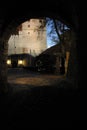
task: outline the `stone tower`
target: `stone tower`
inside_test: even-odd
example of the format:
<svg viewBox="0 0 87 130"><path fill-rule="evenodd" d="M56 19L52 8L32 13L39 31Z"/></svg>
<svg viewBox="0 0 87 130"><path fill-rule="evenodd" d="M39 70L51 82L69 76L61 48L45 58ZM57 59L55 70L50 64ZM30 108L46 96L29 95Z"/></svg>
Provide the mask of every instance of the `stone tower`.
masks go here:
<svg viewBox="0 0 87 130"><path fill-rule="evenodd" d="M42 52L47 49L46 31L46 24L45 19L30 19L30 20L23 23L17 28L18 30L18 35L11 35L11 36L8 42L8 55L13 54L19 54L28 53L34 56L36 56L40 54Z"/></svg>

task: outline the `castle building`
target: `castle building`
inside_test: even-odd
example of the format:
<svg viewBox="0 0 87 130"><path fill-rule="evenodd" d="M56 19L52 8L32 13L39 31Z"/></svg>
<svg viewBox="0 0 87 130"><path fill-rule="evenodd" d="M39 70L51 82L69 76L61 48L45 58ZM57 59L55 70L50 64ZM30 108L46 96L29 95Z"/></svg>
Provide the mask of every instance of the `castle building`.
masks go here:
<svg viewBox="0 0 87 130"><path fill-rule="evenodd" d="M23 54L27 53L32 55L35 56L39 55L41 53L45 50L47 49L47 40L46 36L47 38L46 33L46 24L45 19L31 19L23 23L17 28L18 32L18 35L11 35L11 36L8 42L8 55L15 54Z"/></svg>

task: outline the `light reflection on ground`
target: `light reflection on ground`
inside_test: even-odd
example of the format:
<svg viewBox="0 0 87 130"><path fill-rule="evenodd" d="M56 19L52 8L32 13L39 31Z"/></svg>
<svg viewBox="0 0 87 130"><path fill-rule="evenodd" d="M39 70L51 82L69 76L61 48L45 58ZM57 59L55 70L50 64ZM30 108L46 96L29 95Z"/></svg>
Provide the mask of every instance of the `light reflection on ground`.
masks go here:
<svg viewBox="0 0 87 130"><path fill-rule="evenodd" d="M28 71L23 70L22 68L20 73L20 69L11 70L13 69L9 70L8 77L8 83L19 84L24 85L22 84L26 85L24 84L28 85L39 86L43 86L47 85L45 86L49 85L47 86L55 84L60 81L61 81L61 78L64 79L64 76L55 75L51 74L42 74L34 72ZM19 70L19 74L18 72Z"/></svg>

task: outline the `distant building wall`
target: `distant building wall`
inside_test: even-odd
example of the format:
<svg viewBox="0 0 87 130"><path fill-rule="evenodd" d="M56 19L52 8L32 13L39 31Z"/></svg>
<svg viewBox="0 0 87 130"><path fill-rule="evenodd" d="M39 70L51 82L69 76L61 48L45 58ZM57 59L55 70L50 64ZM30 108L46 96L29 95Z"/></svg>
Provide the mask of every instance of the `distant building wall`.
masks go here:
<svg viewBox="0 0 87 130"><path fill-rule="evenodd" d="M11 54L15 54L28 53L34 56L38 55L43 51L47 49L47 45L46 32L46 26L42 26L45 21L44 19L30 19L30 20L23 23L19 26L18 35L11 35L11 36L8 42L9 47L8 48L8 55Z"/></svg>

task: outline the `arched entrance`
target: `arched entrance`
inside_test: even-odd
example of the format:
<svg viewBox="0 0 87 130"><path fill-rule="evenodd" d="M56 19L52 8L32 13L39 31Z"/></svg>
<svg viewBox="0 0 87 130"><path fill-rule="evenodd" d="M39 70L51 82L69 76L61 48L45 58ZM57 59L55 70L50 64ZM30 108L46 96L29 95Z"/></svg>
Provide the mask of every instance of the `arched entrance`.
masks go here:
<svg viewBox="0 0 87 130"><path fill-rule="evenodd" d="M61 9L59 9L59 14L57 9L55 10L50 8L50 9L45 8L47 9L44 12L44 8L39 14L39 11L30 10L30 11L25 10L24 12L22 9L22 13L20 10L17 15L11 18L8 22L9 23L5 23L5 25L1 35L1 44L0 44L2 47L2 52L1 52L4 58L4 62L3 67L1 63L1 67L2 69L1 74L1 81L2 83L0 84L5 84L6 87L7 81L7 74L6 76L7 71L6 62L7 56L7 52L8 44L7 46L8 42L7 44L9 38L12 33L14 33L15 29L18 25L26 20L32 18L33 16L33 18L49 16L49 17L56 18L60 19L69 25L73 30L78 31L77 28L78 30L77 23L77 19L78 18L75 13L75 16L68 14L71 18L72 19L68 19L68 17L65 18L66 15L67 17L67 13L69 12L69 13L73 14L73 12L74 6L68 9L70 9L70 12L68 10L68 12L63 12L66 11L62 9L65 9L64 6L61 5ZM67 73L67 77L71 79L72 80L76 80L75 75L77 75L77 69L76 69L73 72L73 68L71 73L70 71ZM74 42L75 44L72 45L75 47L72 47L76 50L76 54L77 53L75 40ZM70 69L72 68L71 62L70 64ZM74 22L73 18L74 16L75 20ZM78 59L72 59L76 61ZM2 79L5 79L4 82ZM76 66L75 66L75 68L78 68ZM3 58L2 61L3 63ZM15 12L14 13L15 15ZM74 54L74 51L73 52Z"/></svg>
<svg viewBox="0 0 87 130"><path fill-rule="evenodd" d="M70 93L68 97L67 96L67 91L64 97L64 93L63 93L57 89L53 90L52 88L50 89L43 88L38 90L37 87L34 92L33 90L33 95L29 92L30 96L28 98L28 90L26 94L24 91L21 95L15 95L16 98L19 97L19 100L23 98L23 102L18 101L16 105L15 97L13 100L14 106L12 103L12 105L8 102L9 105L7 107L11 113L9 115L10 121L10 125L8 126L12 125L12 129L15 125L16 128L20 127L24 128L29 127L33 127L33 126L37 127L40 126L40 128L45 127L50 127L51 125L51 128L64 126L67 127L67 126L71 128L73 123L72 120L74 119L77 125L81 123L84 127L85 122L84 124L83 115L85 115L86 109L85 103L83 103L84 99L85 99L83 94L79 100L79 96L78 95L76 99L76 92L73 100L72 93L73 92ZM2 28L2 31L0 37L0 45L1 47L0 52L1 56L0 69L1 69L0 74L0 90L1 88L4 93L7 87L7 69L6 65L7 51L7 46L8 40L12 32L14 32L13 26L15 29L19 24L28 19L33 17L44 16L54 17L55 15L57 19L61 15L61 19L67 21L68 24L74 29L75 33L75 38L72 45L71 53L70 58L68 71L67 76L67 80L77 84L79 80L79 84L81 83L80 78L79 79L81 73L80 73L82 68L80 68L83 60L80 61L80 56L78 59L78 55L79 57L81 52L80 45L81 45L79 29L77 21L78 17L78 16L74 11L75 8L72 9L72 5L71 3L67 3L60 0L61 1L58 7L55 3L55 9L51 8L44 11L38 10L40 11L36 13L36 11L30 11L32 12L31 14L29 10L25 11L21 9L18 11L18 15L14 10L15 18L10 16L13 16L11 15L6 15L7 20L4 24L4 28ZM78 64L80 67L75 66ZM79 74L78 75L78 70L80 70ZM60 4L62 8L59 8ZM26 17L26 11L28 15ZM80 120L82 115L82 121ZM5 113L6 111L6 106L5 108ZM83 106L83 109L80 107ZM19 14L23 14L19 16ZM83 112L79 114L79 112ZM26 98L24 96L25 94ZM32 100L31 101L31 102L28 101ZM68 120L65 119L69 118L68 119ZM64 84L65 86L65 81ZM16 117L15 119L13 118ZM25 118L28 117L27 119ZM78 121L79 123L76 122Z"/></svg>

